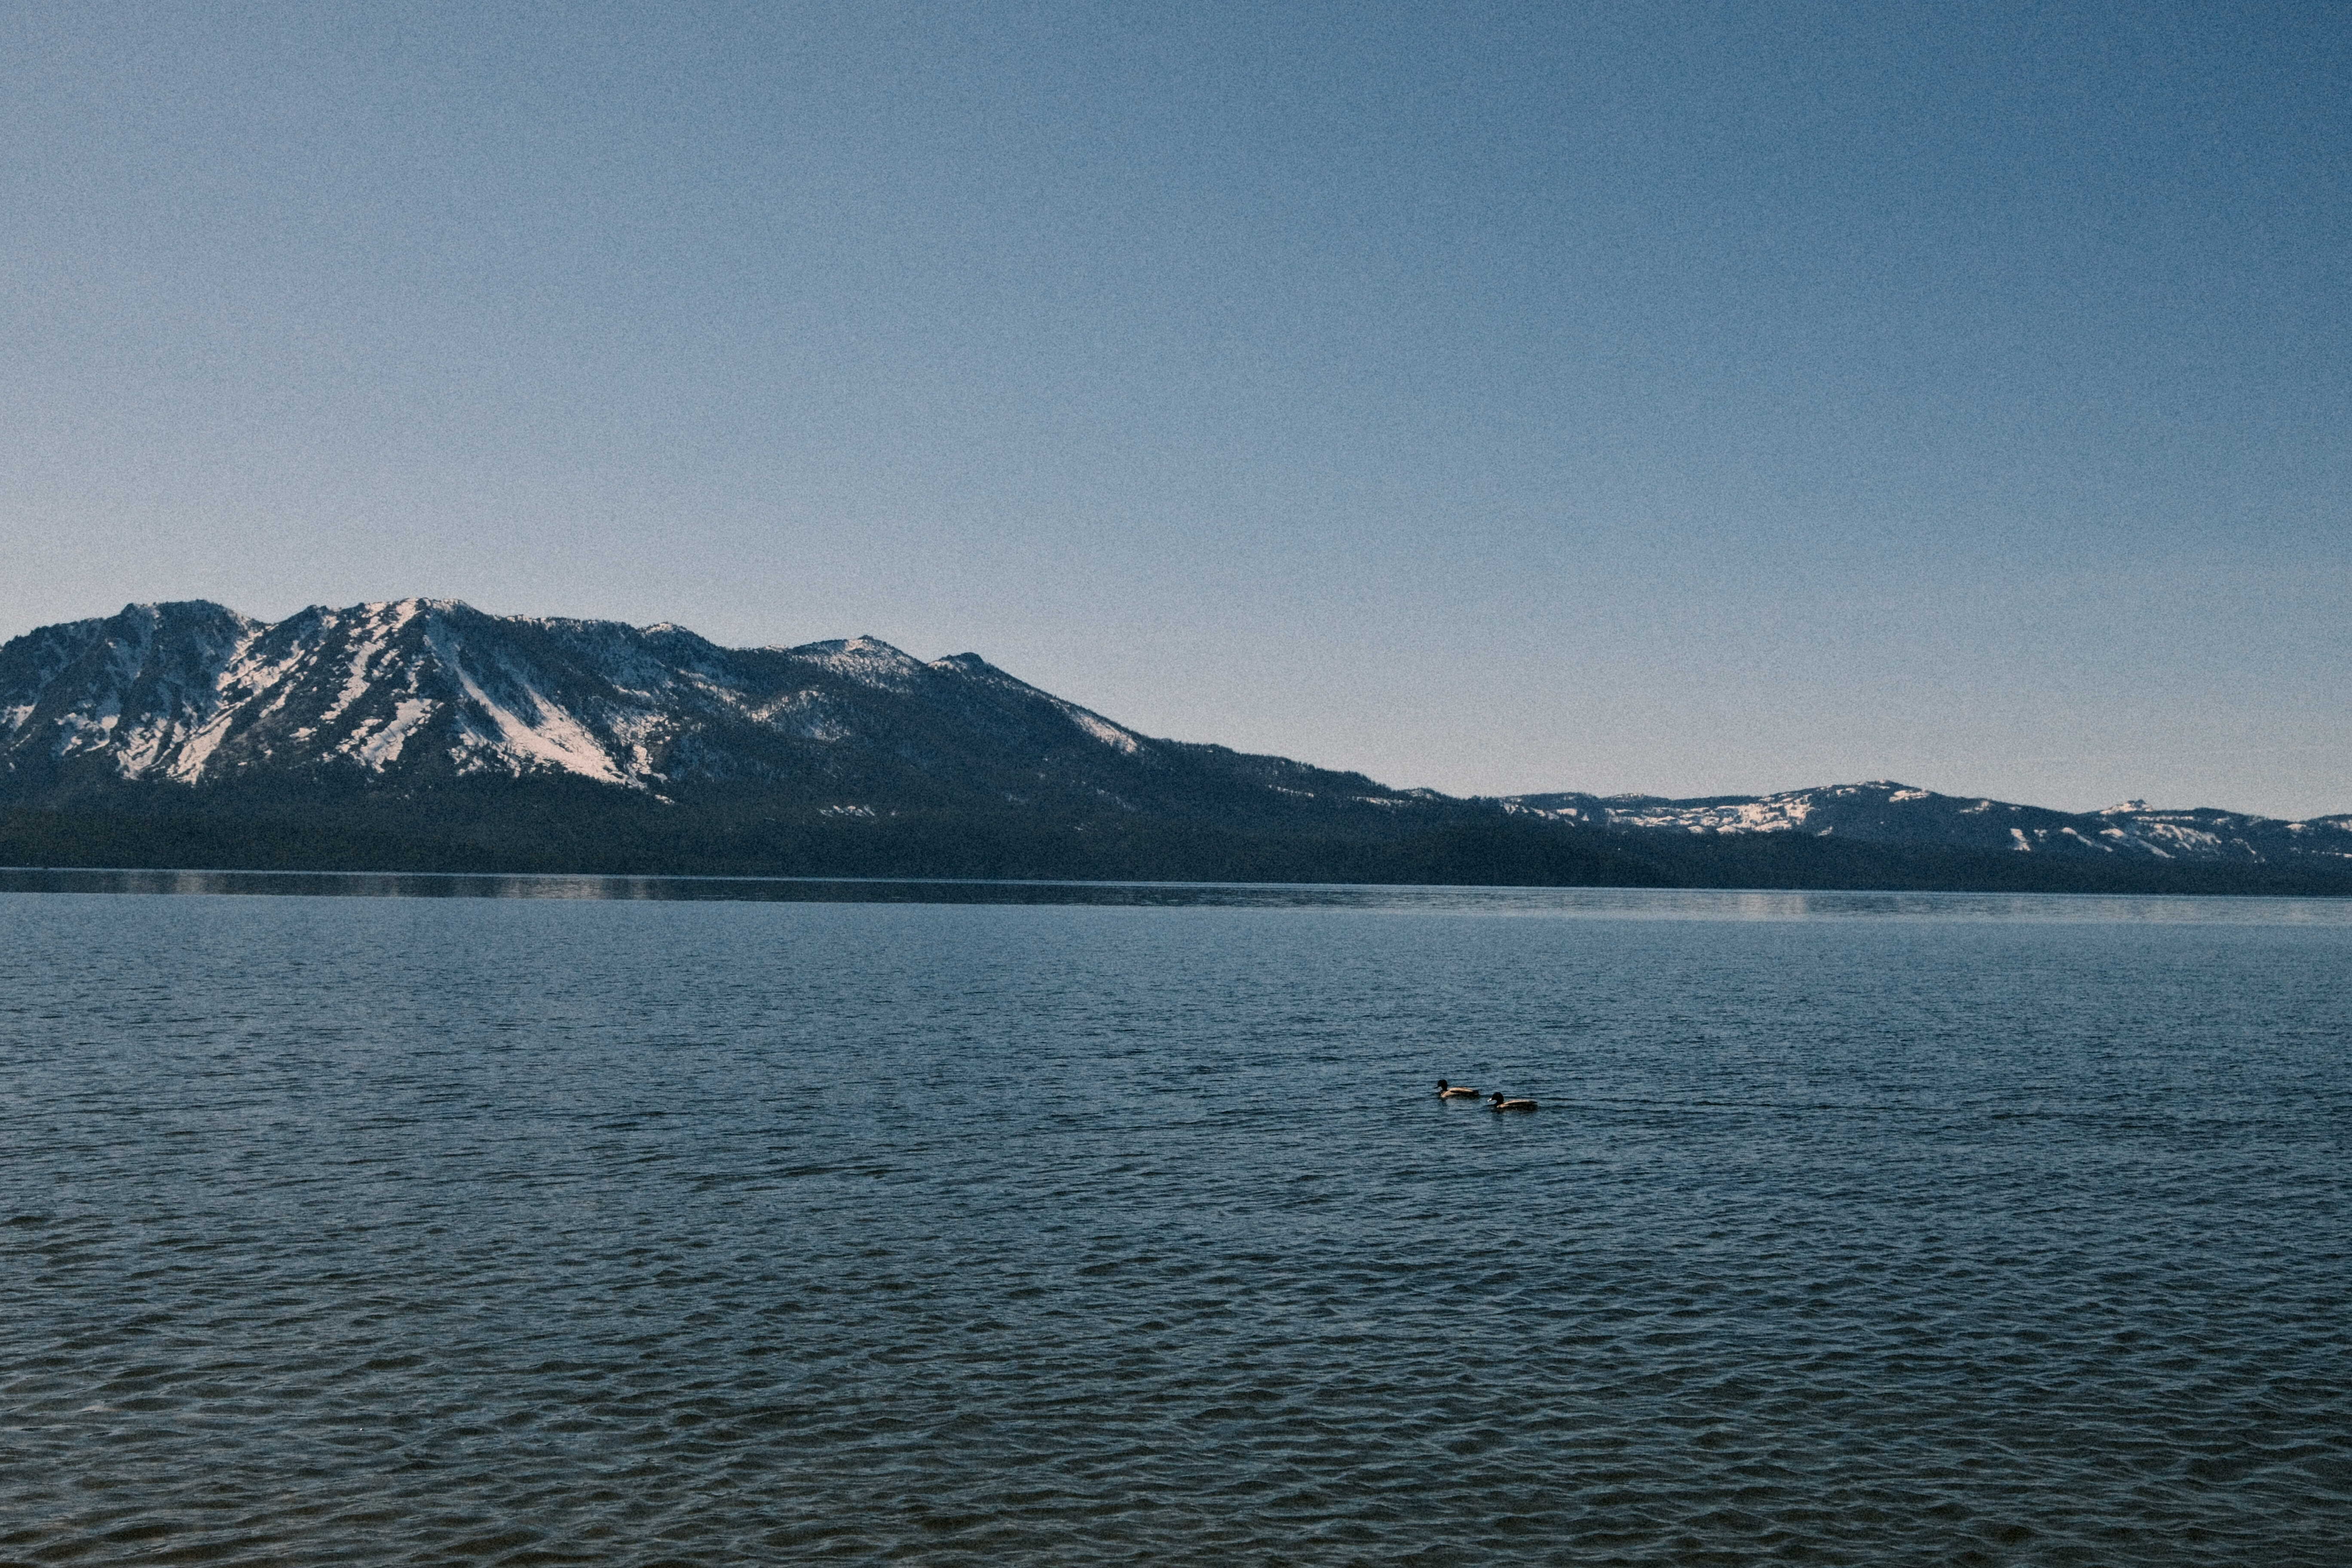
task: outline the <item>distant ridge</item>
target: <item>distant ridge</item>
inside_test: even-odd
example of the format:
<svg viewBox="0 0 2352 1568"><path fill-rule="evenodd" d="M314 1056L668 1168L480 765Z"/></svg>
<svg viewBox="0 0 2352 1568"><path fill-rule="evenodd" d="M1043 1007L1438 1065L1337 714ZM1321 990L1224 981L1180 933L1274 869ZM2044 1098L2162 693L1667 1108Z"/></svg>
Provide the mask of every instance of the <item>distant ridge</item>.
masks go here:
<svg viewBox="0 0 2352 1568"><path fill-rule="evenodd" d="M2352 863L2352 814L2291 822L2212 808L2153 809L2143 800L2131 800L2088 815L1977 798L1946 795L1890 780L1817 787L1767 795L1673 799L1642 795L1539 795L1508 797L1505 808L1556 821L1621 830L1725 835L1793 834L1883 845L1929 845L1961 850L2182 863L2281 864L2306 861Z"/></svg>
<svg viewBox="0 0 2352 1568"><path fill-rule="evenodd" d="M1150 737L1022 681L971 653L921 661L874 637L726 649L677 626L488 615L453 600L410 599L303 612L268 624L206 601L128 605L115 616L45 626L0 646L0 859L17 864L216 865L1552 883L2127 889L2267 892L2352 890L2352 814L2291 822L2218 810L2155 810L2137 801L2087 815L1937 794L1888 781L1696 801L1564 793L1463 800L1289 760Z"/></svg>

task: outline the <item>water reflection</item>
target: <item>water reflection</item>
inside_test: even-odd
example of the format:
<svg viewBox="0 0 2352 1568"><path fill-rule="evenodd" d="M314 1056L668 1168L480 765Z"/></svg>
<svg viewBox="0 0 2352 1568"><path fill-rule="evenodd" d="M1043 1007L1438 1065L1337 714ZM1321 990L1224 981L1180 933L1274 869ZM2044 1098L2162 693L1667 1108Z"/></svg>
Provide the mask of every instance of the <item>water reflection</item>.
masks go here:
<svg viewBox="0 0 2352 1568"><path fill-rule="evenodd" d="M1874 920L2352 925L2352 899L1864 891L1446 887L1372 885L806 878L619 876L0 868L0 894L274 895L309 897L1131 906L1423 911L1537 917L1761 921Z"/></svg>

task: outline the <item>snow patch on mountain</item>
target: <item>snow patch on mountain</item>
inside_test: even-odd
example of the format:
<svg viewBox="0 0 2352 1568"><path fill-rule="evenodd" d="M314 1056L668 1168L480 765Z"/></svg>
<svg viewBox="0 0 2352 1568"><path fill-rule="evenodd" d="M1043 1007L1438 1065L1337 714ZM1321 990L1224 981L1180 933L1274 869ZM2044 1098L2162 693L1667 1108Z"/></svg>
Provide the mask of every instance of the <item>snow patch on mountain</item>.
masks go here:
<svg viewBox="0 0 2352 1568"><path fill-rule="evenodd" d="M368 628L368 637L353 646L346 663L349 674L334 702L320 715L320 725L331 724L372 688L374 673L371 667L384 653L395 634L415 617L421 607L415 600L387 604L371 604L362 606L362 624Z"/></svg>
<svg viewBox="0 0 2352 1568"><path fill-rule="evenodd" d="M1064 710L1076 726L1095 740L1128 754L1132 754L1139 751L1140 742L1134 734L1090 711L1066 704Z"/></svg>
<svg viewBox="0 0 2352 1568"><path fill-rule="evenodd" d="M863 635L850 638L803 645L784 651L853 680L889 690L906 690L926 665L881 639Z"/></svg>
<svg viewBox="0 0 2352 1568"><path fill-rule="evenodd" d="M346 745L346 752L373 771L380 773L397 761L408 739L437 711L440 705L425 698L408 698L396 702L392 717L371 733L356 734Z"/></svg>
<svg viewBox="0 0 2352 1568"><path fill-rule="evenodd" d="M457 724L470 766L485 768L501 765L516 774L533 767L544 767L613 784L632 784L588 727L538 689L524 672L502 662L497 673L515 690L512 703L495 699L466 667L464 641L453 631L436 626L433 645L438 661L457 684L467 706L460 709Z"/></svg>
<svg viewBox="0 0 2352 1568"><path fill-rule="evenodd" d="M237 717L237 710L223 706L185 736L176 749L176 753L162 769L163 775L175 783L192 784L201 780L206 764ZM125 776L139 776L135 771Z"/></svg>

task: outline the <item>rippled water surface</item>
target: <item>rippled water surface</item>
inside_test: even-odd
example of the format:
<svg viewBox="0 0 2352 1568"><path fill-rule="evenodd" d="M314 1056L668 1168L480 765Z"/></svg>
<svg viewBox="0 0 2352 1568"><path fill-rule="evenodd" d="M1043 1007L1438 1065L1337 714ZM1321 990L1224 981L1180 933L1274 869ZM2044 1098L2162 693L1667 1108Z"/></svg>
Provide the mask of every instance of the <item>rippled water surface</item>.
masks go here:
<svg viewBox="0 0 2352 1568"><path fill-rule="evenodd" d="M890 1558L933 1562L2345 1564L2352 1542L2352 908L2292 902L1796 895L1037 889L16 877L0 898L0 1563L740 1563ZM1527 1118L1435 1100L1439 1076L1541 1099Z"/></svg>

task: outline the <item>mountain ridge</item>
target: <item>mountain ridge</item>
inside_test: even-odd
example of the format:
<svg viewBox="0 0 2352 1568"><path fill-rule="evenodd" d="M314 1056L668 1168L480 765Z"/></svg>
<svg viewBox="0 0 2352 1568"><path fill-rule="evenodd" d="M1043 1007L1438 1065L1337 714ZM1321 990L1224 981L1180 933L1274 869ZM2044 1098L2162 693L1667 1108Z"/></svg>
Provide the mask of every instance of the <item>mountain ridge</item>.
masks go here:
<svg viewBox="0 0 2352 1568"><path fill-rule="evenodd" d="M1580 825L1643 831L1732 834L1808 833L1876 843L1932 842L1987 851L2263 863L2315 854L2352 859L2352 813L2289 820L2210 807L2155 809L2142 800L2126 801L2094 813L2074 813L1982 797L1950 795L1887 779L1751 795L1677 798L1635 795L1599 796L1575 792L1503 797L1506 809Z"/></svg>
<svg viewBox="0 0 2352 1568"><path fill-rule="evenodd" d="M1112 875L1268 868L1306 879L1404 875L1700 882L1737 874L1826 885L1912 885L1921 878L2005 885L2210 884L2218 890L2352 884L2352 814L2290 821L2208 808L2161 811L2137 801L2086 814L1941 794L1886 780L1746 796L1675 797L1558 792L1462 799L1281 757L1152 737L1022 680L971 652L924 661L871 635L749 648L727 648L677 625L488 615L456 600L413 598L305 609L273 624L203 599L128 605L115 615L42 626L0 646L0 805L33 825L12 842L57 848L94 839L155 846L155 821L205 819L199 840L234 855L240 821L288 854L349 822L370 821L384 854L446 839L449 823L467 820L472 852L551 857L707 859L722 841L761 867L870 865L919 875L966 856L958 835L998 843L994 868L1074 868ZM563 849L524 805L562 799L566 811L607 824L608 846Z"/></svg>
<svg viewBox="0 0 2352 1568"><path fill-rule="evenodd" d="M1262 810L1290 797L1368 805L1439 798L1430 793L1391 789L1356 773L1214 746L1150 738L1013 677L973 652L923 661L872 636L751 648L726 648L669 622L644 628L613 621L487 615L457 601L411 599L305 610L268 624L203 600L125 607L118 615L43 627L0 646L0 794L26 798L142 781L203 786L265 774L415 786L479 775L520 780L562 773L661 797L761 781L816 807L878 805L862 795L1013 799L1044 795L1118 805L1128 789L1171 782L1252 794Z"/></svg>

